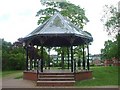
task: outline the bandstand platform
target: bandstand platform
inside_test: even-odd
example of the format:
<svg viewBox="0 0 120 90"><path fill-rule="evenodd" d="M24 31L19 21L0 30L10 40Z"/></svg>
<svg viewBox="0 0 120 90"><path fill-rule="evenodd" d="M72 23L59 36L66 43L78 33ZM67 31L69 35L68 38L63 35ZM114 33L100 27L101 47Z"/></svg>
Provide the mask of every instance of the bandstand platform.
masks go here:
<svg viewBox="0 0 120 90"><path fill-rule="evenodd" d="M90 71L85 70L81 71L83 70L75 72L74 73L69 71L70 70L45 70L42 72L37 73L37 71L24 71L23 74L23 79L34 81L36 81L36 85L39 86L72 86L74 85L76 81L86 80L88 79L92 79L92 71L88 70Z"/></svg>

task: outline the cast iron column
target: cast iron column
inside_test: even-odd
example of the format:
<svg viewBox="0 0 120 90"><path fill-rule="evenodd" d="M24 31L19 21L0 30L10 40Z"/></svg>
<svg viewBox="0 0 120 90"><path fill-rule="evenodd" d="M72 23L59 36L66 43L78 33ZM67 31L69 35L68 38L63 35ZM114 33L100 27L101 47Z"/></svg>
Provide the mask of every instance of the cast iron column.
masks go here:
<svg viewBox="0 0 120 90"><path fill-rule="evenodd" d="M74 73L76 70L76 59L74 59Z"/></svg>
<svg viewBox="0 0 120 90"><path fill-rule="evenodd" d="M28 72L28 46L26 46L26 69Z"/></svg>
<svg viewBox="0 0 120 90"><path fill-rule="evenodd" d="M89 70L90 69L89 65L90 67L89 62L89 45L87 45L87 51L88 55L87 64L87 69Z"/></svg>
<svg viewBox="0 0 120 90"><path fill-rule="evenodd" d="M41 72L43 72L43 45L41 45Z"/></svg>
<svg viewBox="0 0 120 90"><path fill-rule="evenodd" d="M62 52L61 57L62 61L61 59L62 63L61 66L63 70L64 68L64 47L62 47Z"/></svg>
<svg viewBox="0 0 120 90"><path fill-rule="evenodd" d="M71 72L73 72L73 46L71 44Z"/></svg>
<svg viewBox="0 0 120 90"><path fill-rule="evenodd" d="M49 46L48 51L49 52L48 59L48 69L50 69L50 48Z"/></svg>
<svg viewBox="0 0 120 90"><path fill-rule="evenodd" d="M69 70L69 65L70 67L69 62L69 47L67 47L67 51L68 57L68 68Z"/></svg>
<svg viewBox="0 0 120 90"><path fill-rule="evenodd" d="M85 71L85 55L84 48L84 44L83 46L83 68Z"/></svg>

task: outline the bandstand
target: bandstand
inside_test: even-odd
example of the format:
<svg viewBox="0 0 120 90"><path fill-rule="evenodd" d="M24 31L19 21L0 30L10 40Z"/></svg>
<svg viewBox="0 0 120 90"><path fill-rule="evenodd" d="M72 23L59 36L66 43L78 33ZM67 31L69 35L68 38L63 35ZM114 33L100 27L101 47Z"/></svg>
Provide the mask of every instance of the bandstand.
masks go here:
<svg viewBox="0 0 120 90"><path fill-rule="evenodd" d="M25 45L26 53L26 69L23 73L23 77L24 79L36 81L37 85L42 86L69 86L74 85L75 81L90 79L92 78L92 72L89 67L89 45L93 40L91 34L85 31L83 31L78 28L66 18L61 15L60 13L57 13L54 15L49 19L37 28L32 32L22 39ZM53 70L49 68L47 69L45 68L45 64L43 56L44 51L44 47L48 48L55 47L67 47L69 52L68 57L68 69L66 70L63 69ZM73 47L74 46L78 46L78 45L83 47L83 53L82 66L82 70L76 70L77 67L75 63L76 62L74 58ZM84 45L88 46L87 47L87 61L85 58ZM48 67L50 67L50 63L48 59ZM40 51L40 55L36 52ZM33 47L36 46L36 48ZM40 48L40 49L37 48L41 47Z"/></svg>

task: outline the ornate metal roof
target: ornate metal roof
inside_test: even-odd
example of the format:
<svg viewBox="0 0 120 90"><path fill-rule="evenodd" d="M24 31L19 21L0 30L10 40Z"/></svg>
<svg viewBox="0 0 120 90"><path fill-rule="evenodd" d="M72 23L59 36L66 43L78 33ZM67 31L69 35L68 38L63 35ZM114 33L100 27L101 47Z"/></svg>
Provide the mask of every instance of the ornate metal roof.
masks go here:
<svg viewBox="0 0 120 90"><path fill-rule="evenodd" d="M29 41L33 44L37 45L41 45L43 43L44 46L68 46L72 43L74 45L78 45L91 42L92 40L93 42L93 39L90 33L81 30L72 23L67 19L60 14L61 13L57 13L54 15L49 19L33 31L24 38L24 41Z"/></svg>

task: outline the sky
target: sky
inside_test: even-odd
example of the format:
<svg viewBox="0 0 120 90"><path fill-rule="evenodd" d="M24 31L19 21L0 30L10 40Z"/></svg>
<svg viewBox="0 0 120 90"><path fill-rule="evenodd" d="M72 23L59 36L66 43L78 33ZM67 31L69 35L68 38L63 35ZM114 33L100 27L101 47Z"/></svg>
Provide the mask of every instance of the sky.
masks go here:
<svg viewBox="0 0 120 90"><path fill-rule="evenodd" d="M36 14L42 7L40 3L40 0L0 0L0 38L4 38L5 41L12 42L12 43L16 41L17 41L18 38L24 37L34 30L34 29L38 27L37 22L39 18L40 17L35 17ZM92 35L94 40L90 46L90 53L93 54L99 54L102 47L103 49L104 47L104 42L111 38L112 37L108 36L106 32L104 31L103 24L100 20L102 16L103 12L103 6L106 5L117 5L118 1L120 1L120 0L67 0L76 5L77 5L81 6L80 7L85 9L86 16L88 17L89 21L85 27L83 29L86 31L90 32ZM54 53L53 51L52 53Z"/></svg>

